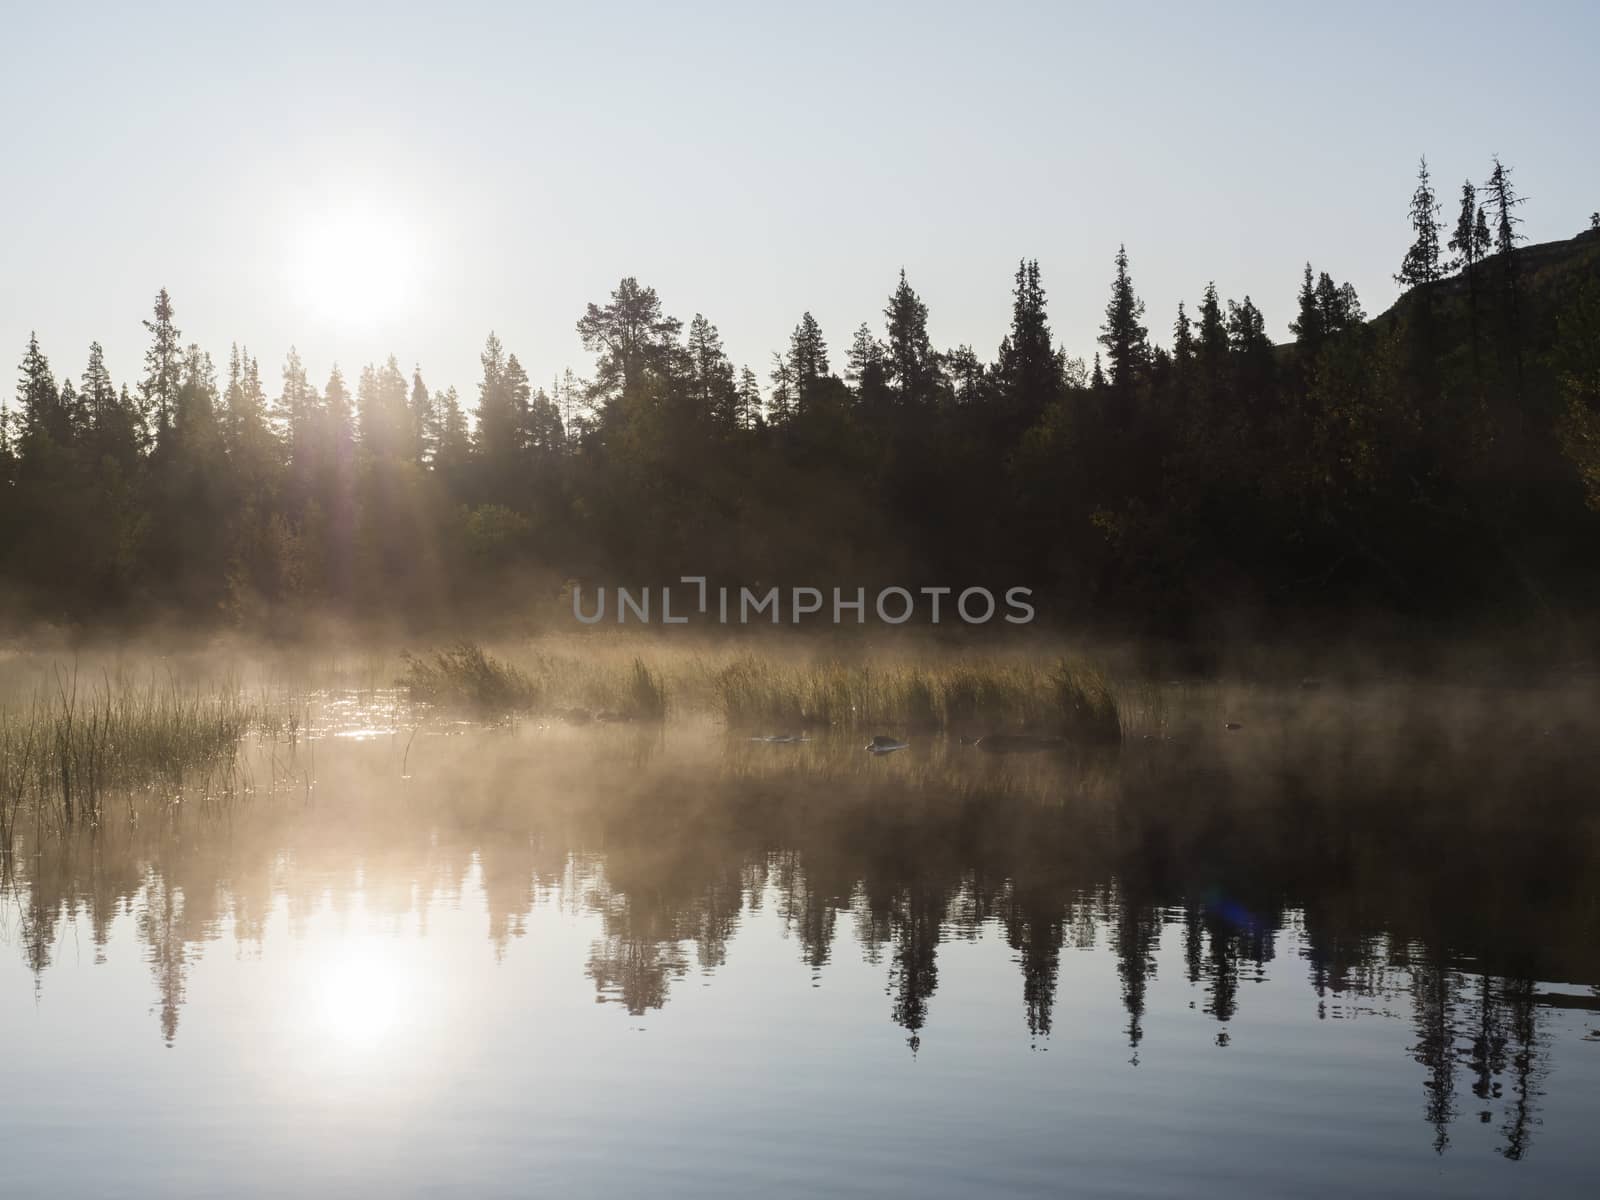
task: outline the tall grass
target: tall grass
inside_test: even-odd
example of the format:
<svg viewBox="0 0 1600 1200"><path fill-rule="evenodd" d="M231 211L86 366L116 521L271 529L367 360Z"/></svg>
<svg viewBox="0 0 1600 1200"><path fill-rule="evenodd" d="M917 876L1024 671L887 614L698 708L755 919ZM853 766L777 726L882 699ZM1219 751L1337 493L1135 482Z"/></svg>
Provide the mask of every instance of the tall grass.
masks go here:
<svg viewBox="0 0 1600 1200"><path fill-rule="evenodd" d="M1120 741L1121 724L1115 691L1104 675L1092 668L1063 661L1051 667L965 661L927 667L826 664L811 666L745 657L724 668L716 678L719 714L732 727L889 729L979 734L1000 729L1055 734L1079 741L1101 744Z"/></svg>
<svg viewBox="0 0 1600 1200"><path fill-rule="evenodd" d="M666 717L669 693L662 674L636 656L622 668L611 662L606 670L594 664L581 665L552 655L536 655L526 669L489 655L475 643L461 642L446 650L423 656L403 655L404 670L398 682L414 700L444 708L469 709L481 715L574 711L573 706L582 706L583 714L612 719L659 721Z"/></svg>
<svg viewBox="0 0 1600 1200"><path fill-rule="evenodd" d="M0 709L0 844L7 845L19 813L27 811L60 828L99 820L107 794L161 786L179 788L199 780L228 787L235 783L241 742L250 729L264 725L265 706L247 701L237 688L187 692L174 685L138 684L109 680L81 690L75 678L59 674L50 686L41 689L25 704Z"/></svg>
<svg viewBox="0 0 1600 1200"><path fill-rule="evenodd" d="M641 656L607 653L561 655L537 650L519 665L492 657L475 644L463 643L427 657L407 657L400 681L415 701L501 713L521 711L643 720L664 720L670 695L678 712L718 717L729 727L774 732L822 728L914 732L944 731L975 735L1003 730L1047 734L1094 745L1116 743L1125 731L1118 691L1103 672L1083 662L1001 661L972 656L926 665L894 659L862 662L807 661L794 654L724 656L707 650L666 650L648 664Z"/></svg>
<svg viewBox="0 0 1600 1200"><path fill-rule="evenodd" d="M524 671L492 658L480 646L464 641L455 646L427 657L402 656L406 668L399 683L408 689L413 699L442 706L469 707L488 712L505 712L536 709L539 705L542 690Z"/></svg>

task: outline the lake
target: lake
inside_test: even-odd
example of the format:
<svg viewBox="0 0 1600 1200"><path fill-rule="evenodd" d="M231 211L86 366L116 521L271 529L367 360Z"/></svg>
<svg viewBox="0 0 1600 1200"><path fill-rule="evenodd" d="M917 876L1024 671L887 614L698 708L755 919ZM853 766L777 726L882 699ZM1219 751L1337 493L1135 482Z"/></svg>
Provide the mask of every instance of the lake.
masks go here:
<svg viewBox="0 0 1600 1200"><path fill-rule="evenodd" d="M246 792L222 802L133 800L65 837L18 826L0 918L0 1018L6 1031L0 1133L6 1195L119 1196L1114 1196L1581 1195L1600 1169L1600 862L1592 695L1564 690L1481 691L1420 687L1250 691L1189 706L1162 730L1111 749L996 755L941 735L874 757L854 734L765 743L702 720L643 725L475 724L410 713L394 695L327 693L294 738L251 747Z"/></svg>

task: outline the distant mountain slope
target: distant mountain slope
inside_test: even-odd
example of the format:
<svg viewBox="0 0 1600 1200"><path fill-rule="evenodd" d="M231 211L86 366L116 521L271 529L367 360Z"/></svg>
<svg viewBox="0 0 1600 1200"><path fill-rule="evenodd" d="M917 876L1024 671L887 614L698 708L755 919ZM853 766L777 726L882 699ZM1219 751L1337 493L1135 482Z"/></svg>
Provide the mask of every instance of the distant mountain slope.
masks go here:
<svg viewBox="0 0 1600 1200"><path fill-rule="evenodd" d="M1570 239L1521 246L1513 252L1515 264L1531 309L1530 315L1561 301L1586 279L1600 276L1600 230L1589 229ZM1465 305L1469 283L1466 272L1460 272L1429 286L1430 292L1446 311ZM1408 309L1421 289L1412 289L1400 297L1391 307L1371 320L1376 326L1391 322ZM1496 256L1490 256L1475 267L1481 287L1491 287L1500 265Z"/></svg>

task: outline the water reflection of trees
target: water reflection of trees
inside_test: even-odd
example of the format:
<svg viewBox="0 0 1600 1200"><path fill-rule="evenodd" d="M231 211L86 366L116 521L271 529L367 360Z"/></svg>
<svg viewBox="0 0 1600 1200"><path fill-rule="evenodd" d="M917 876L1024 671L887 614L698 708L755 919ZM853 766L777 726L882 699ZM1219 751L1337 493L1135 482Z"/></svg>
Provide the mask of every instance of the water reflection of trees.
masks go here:
<svg viewBox="0 0 1600 1200"><path fill-rule="evenodd" d="M1334 1006L1405 998L1414 1032L1410 1052L1424 1072L1420 1107L1441 1153L1462 1116L1499 1124L1501 1153L1515 1160L1529 1151L1550 1051L1534 980L1600 978L1600 928L1575 895L1599 856L1571 818L1590 764L1535 767L1537 789L1525 777L1483 776L1454 761L1407 774L1350 754L1309 754L1295 771L1159 748L1142 755L996 765L949 749L926 765L882 763L822 745L782 758L739 747L727 758L582 754L517 766L515 742L494 771L447 758L407 786L331 780L311 806L263 796L223 816L112 821L78 838L21 844L13 856L11 940L40 979L67 928L87 928L101 958L119 917L130 916L152 976L162 1037L177 1037L189 968L223 932L257 945L280 907L297 933L319 912L344 912L357 895L368 916L425 919L436 901L481 894L494 953L503 954L541 902L582 909L600 922L586 965L598 997L638 1014L666 1005L678 978L720 968L744 918L769 902L808 972L823 977L847 929L859 953L884 971L888 1015L915 1049L935 1029L940 953L947 939L999 933L1016 962L1021 1025L1036 1042L1053 1031L1064 952L1102 946L1113 954L1131 1062L1143 1056L1159 950L1169 947L1221 1045L1287 932L1304 961L1316 1016Z"/></svg>

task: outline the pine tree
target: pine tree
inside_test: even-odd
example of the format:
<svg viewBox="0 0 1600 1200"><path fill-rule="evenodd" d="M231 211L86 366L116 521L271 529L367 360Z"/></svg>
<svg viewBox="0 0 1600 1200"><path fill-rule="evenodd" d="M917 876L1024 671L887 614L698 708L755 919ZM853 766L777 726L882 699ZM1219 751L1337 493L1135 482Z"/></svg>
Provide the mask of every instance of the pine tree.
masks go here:
<svg viewBox="0 0 1600 1200"><path fill-rule="evenodd" d="M1128 258L1124 247L1119 247L1111 298L1107 305L1105 322L1098 340L1105 349L1109 365L1109 381L1112 388L1119 393L1126 393L1149 362L1148 330L1140 322L1146 306L1135 294L1128 269Z"/></svg>
<svg viewBox="0 0 1600 1200"><path fill-rule="evenodd" d="M818 384L830 374L827 348L820 326L808 310L802 316L791 337L787 364L796 408L802 410L815 393Z"/></svg>
<svg viewBox="0 0 1600 1200"><path fill-rule="evenodd" d="M971 406L980 403L985 396L988 379L984 364L970 345L962 344L947 355L946 371L953 389L954 401L961 406Z"/></svg>
<svg viewBox="0 0 1600 1200"><path fill-rule="evenodd" d="M927 331L928 309L910 286L902 267L897 287L890 297L884 313L887 322L886 365L888 378L902 404L924 404L931 401L937 380L937 365Z"/></svg>
<svg viewBox="0 0 1600 1200"><path fill-rule="evenodd" d="M589 303L584 317L576 323L584 348L598 355L596 376L590 390L596 402L612 401L640 386L647 371L668 372L673 349L682 323L663 314L655 289L641 286L635 277L626 277L619 284L604 307Z"/></svg>
<svg viewBox="0 0 1600 1200"><path fill-rule="evenodd" d="M157 295L154 306L154 320L146 320L142 323L153 339L145 355L146 373L140 385L141 410L144 421L151 429L151 435L159 445L173 423L184 360L180 333L174 323L175 310L168 292L163 287Z"/></svg>
<svg viewBox="0 0 1600 1200"><path fill-rule="evenodd" d="M1106 377L1103 371L1100 354L1097 350L1094 356L1092 372L1090 378L1090 387L1097 392L1102 391L1106 386Z"/></svg>
<svg viewBox="0 0 1600 1200"><path fill-rule="evenodd" d="M767 414L773 424L782 425L791 420L797 408L795 375L788 358L774 351L772 358L772 368L770 374L772 386Z"/></svg>
<svg viewBox="0 0 1600 1200"><path fill-rule="evenodd" d="M762 410L762 400L756 373L747 365L741 368L737 392L736 427L743 429L755 428Z"/></svg>
<svg viewBox="0 0 1600 1200"><path fill-rule="evenodd" d="M564 430L570 449L593 422L593 410L588 398L590 389L576 376L572 369L566 368L555 388L555 392Z"/></svg>
<svg viewBox="0 0 1600 1200"><path fill-rule="evenodd" d="M1439 240L1439 232L1443 227L1436 219L1440 209L1432 189L1426 158L1422 157L1419 164L1417 187L1413 195L1409 211L1414 235L1414 239L1394 280L1402 287L1411 288L1433 283L1442 277Z"/></svg>
<svg viewBox="0 0 1600 1200"><path fill-rule="evenodd" d="M856 390L857 399L866 407L875 408L881 405L889 395L889 372L886 349L876 337L867 323L863 322L855 331L847 358L845 378Z"/></svg>

